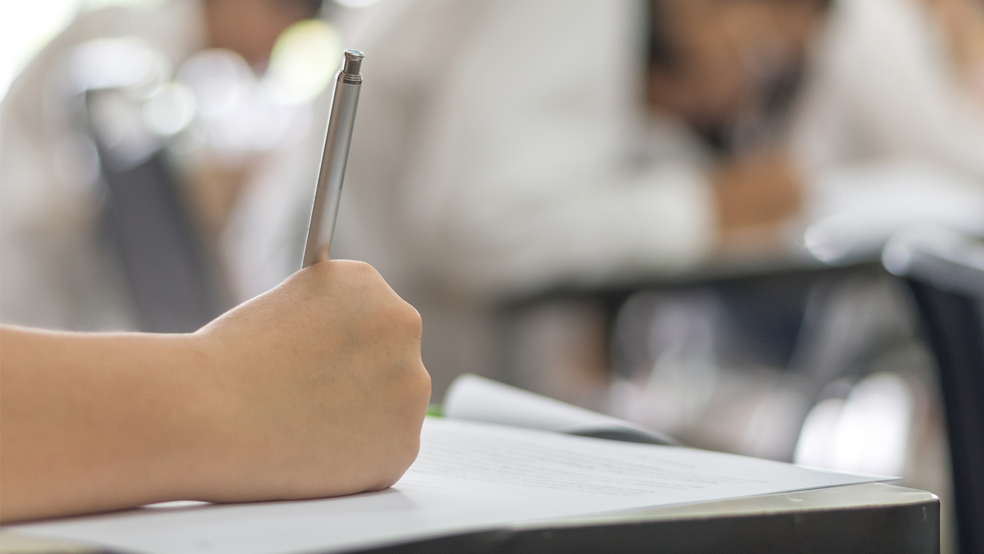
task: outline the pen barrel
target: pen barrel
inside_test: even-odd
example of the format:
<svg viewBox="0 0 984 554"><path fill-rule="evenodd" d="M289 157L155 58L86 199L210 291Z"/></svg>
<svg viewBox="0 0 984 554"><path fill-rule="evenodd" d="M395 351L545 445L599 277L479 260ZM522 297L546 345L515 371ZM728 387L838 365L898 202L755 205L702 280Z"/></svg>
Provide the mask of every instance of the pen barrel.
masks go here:
<svg viewBox="0 0 984 554"><path fill-rule="evenodd" d="M302 267L307 267L328 256L336 220L361 85L361 77L354 78L341 72L337 76L323 154L307 237Z"/></svg>

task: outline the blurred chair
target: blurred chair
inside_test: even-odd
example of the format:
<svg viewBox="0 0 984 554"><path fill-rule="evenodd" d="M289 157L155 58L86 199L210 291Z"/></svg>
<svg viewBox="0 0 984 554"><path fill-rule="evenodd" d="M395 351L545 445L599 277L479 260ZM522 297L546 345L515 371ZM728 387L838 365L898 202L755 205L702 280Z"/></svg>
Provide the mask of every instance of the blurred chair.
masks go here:
<svg viewBox="0 0 984 554"><path fill-rule="evenodd" d="M115 142L98 130L119 124L119 110L97 110L111 101L125 102L123 93L116 89L86 91L84 102L89 131L98 150L100 169L107 193L103 209L106 228L124 269L129 287L129 295L141 331L175 333L196 331L227 309L229 304L215 263L210 263L206 245L189 212L189 201L182 193L178 175L170 169L160 143L138 124L136 129ZM111 111L117 119L109 119L105 111Z"/></svg>
<svg viewBox="0 0 984 554"><path fill-rule="evenodd" d="M937 229L923 228L898 234L884 247L883 260L886 269L902 278L909 286L913 294L925 336L937 362L949 437L959 550L963 553L984 553L984 241Z"/></svg>

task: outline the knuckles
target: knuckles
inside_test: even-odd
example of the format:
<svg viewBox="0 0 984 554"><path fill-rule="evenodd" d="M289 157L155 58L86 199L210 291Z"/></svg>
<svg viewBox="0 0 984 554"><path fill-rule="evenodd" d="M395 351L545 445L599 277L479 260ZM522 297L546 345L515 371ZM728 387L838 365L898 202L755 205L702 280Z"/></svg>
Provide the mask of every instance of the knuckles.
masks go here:
<svg viewBox="0 0 984 554"><path fill-rule="evenodd" d="M374 286L386 286L383 278L373 266L367 263L359 261L343 260L331 261L325 264L316 264L324 266L323 270L328 278L339 278L346 281L350 281L359 284L370 284Z"/></svg>
<svg viewBox="0 0 984 554"><path fill-rule="evenodd" d="M411 305L401 300L395 319L400 327L403 334L407 337L418 342L421 338L423 330L423 324L422 319L418 311Z"/></svg>
<svg viewBox="0 0 984 554"><path fill-rule="evenodd" d="M364 290L361 300L369 305L362 305L363 313L373 321L372 327L380 326L387 327L391 336L408 337L419 341L423 326L419 312L396 294L374 267L364 262L352 261L336 261L336 266L323 268L327 272L337 271L341 273L341 280L337 274L333 279L342 281L343 286Z"/></svg>

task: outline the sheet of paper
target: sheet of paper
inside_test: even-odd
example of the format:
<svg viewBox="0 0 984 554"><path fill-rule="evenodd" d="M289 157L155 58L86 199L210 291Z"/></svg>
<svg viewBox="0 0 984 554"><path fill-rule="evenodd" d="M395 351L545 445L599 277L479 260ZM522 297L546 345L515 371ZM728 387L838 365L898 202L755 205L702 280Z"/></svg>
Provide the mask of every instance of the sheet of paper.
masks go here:
<svg viewBox="0 0 984 554"><path fill-rule="evenodd" d="M675 444L675 440L663 434L623 420L602 414L475 375L465 374L455 379L444 398L444 413L449 418L484 422L563 433L584 433L596 431L622 431L652 438L663 444Z"/></svg>
<svg viewBox="0 0 984 554"><path fill-rule="evenodd" d="M811 470L787 464L684 448L631 444L469 422L428 418L424 424L420 456L401 481L387 491L325 500L138 510L115 514L14 526L16 532L101 545L115 549L154 553L260 553L346 550L500 526L512 522L541 520L774 493L872 481L878 478Z"/></svg>

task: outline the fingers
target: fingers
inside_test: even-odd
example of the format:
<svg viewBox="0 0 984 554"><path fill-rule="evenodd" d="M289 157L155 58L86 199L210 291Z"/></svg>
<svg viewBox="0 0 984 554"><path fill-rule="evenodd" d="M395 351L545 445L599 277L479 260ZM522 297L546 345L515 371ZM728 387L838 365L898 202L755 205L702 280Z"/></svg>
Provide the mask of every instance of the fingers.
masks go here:
<svg viewBox="0 0 984 554"><path fill-rule="evenodd" d="M414 349L418 357L423 328L422 320L418 311L398 295L372 266L364 262L344 260L334 260L316 264L305 270L314 273L318 288L310 293L323 295L323 300L334 306L345 306L358 313L354 321L362 320L370 329L366 330L367 335L381 337L394 344L403 344Z"/></svg>
<svg viewBox="0 0 984 554"><path fill-rule="evenodd" d="M237 499L302 498L351 493L388 487L399 479L417 456L420 431L430 396L430 378L419 357L423 323L417 310L400 298L373 267L361 262L332 260L317 263L300 271L273 290L244 305L216 323L208 334L224 338L223 393L234 398L226 402L234 413L225 419L233 422L222 457L243 465L241 474L223 470L227 485L212 493L214 498ZM224 490L235 487L237 492L230 497Z"/></svg>

